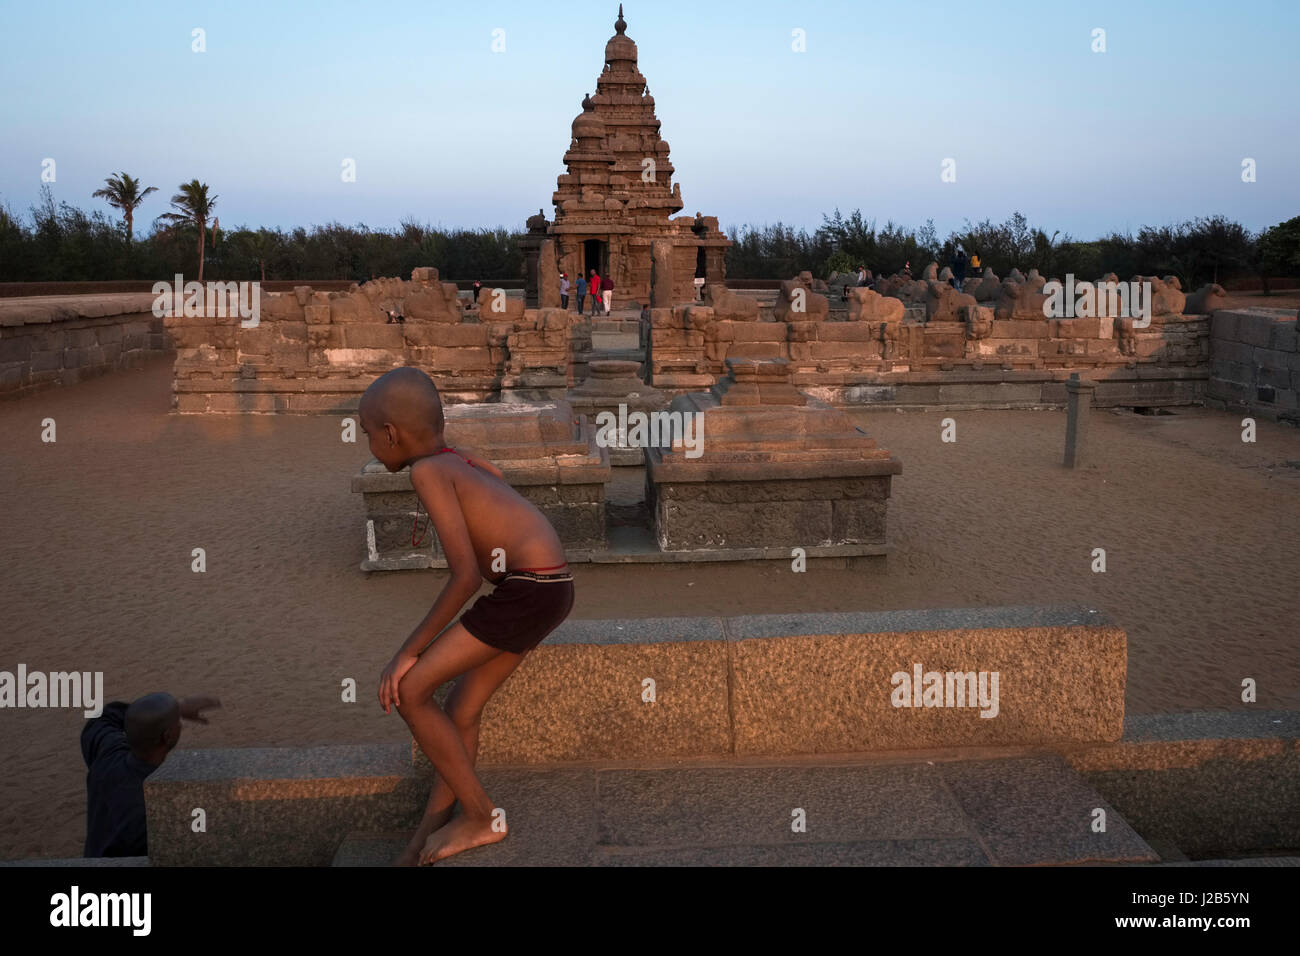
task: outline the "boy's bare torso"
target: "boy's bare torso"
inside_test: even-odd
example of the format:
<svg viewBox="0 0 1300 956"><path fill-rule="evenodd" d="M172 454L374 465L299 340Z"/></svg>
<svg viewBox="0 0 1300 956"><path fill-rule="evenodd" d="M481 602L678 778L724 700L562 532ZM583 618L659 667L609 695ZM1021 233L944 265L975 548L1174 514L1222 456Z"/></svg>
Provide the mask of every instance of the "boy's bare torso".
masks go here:
<svg viewBox="0 0 1300 956"><path fill-rule="evenodd" d="M419 469L437 469L449 480L440 487L450 486L454 491L481 574L485 579L496 580L504 570L557 567L566 563L564 549L553 527L541 512L505 482L487 469L487 462L471 449L460 447L455 453L445 452L421 458L411 465L413 475ZM436 511L436 504L421 500L430 515Z"/></svg>

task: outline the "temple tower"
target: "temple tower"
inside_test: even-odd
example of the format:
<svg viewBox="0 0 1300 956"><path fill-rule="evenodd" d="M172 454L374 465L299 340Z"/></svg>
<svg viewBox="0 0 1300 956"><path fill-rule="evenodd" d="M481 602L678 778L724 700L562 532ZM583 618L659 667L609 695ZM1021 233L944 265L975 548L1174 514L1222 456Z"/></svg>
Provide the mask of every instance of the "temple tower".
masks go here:
<svg viewBox="0 0 1300 956"><path fill-rule="evenodd" d="M716 217L678 216L683 207L680 184L672 182L674 170L645 78L637 67L637 45L627 34L621 4L614 34L606 44L604 69L596 81L596 93L583 97L581 113L573 120L570 146L563 158L567 171L559 176L552 200L556 213L545 234L556 242L557 264L575 284L578 275L589 276L593 267L603 276L614 276L614 308L649 303L651 283L651 243L662 239L672 244L673 300L681 303L694 299L696 276L717 285L725 281L725 250L731 243L719 229ZM524 247L528 256L537 243L536 237Z"/></svg>

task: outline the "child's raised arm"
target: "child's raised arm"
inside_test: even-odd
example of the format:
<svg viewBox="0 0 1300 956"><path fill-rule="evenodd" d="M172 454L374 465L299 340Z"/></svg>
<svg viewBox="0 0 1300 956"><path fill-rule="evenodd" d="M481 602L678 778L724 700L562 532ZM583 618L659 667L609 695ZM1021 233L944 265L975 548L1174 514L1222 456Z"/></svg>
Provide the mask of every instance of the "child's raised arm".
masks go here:
<svg viewBox="0 0 1300 956"><path fill-rule="evenodd" d="M399 705L398 686L402 677L414 664L425 647L436 638L481 586L482 576L455 488L452 470L438 465L433 458L418 460L411 468L412 485L429 515L448 562L450 577L430 610L397 652L381 677L379 700L388 714L391 705Z"/></svg>

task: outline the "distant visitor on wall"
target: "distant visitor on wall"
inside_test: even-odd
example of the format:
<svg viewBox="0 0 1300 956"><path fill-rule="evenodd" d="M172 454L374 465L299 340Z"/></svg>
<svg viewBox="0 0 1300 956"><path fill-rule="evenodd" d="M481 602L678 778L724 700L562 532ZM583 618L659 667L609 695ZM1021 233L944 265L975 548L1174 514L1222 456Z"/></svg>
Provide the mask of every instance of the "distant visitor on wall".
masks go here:
<svg viewBox="0 0 1300 956"><path fill-rule="evenodd" d="M569 295L570 283L567 274L562 272L560 275L559 289L561 300L561 307L567 311L569 302Z"/></svg>
<svg viewBox="0 0 1300 956"><path fill-rule="evenodd" d="M965 279L967 264L967 257L963 248L959 243L952 262L953 284L958 291L962 291L963 285Z"/></svg>
<svg viewBox="0 0 1300 956"><path fill-rule="evenodd" d="M604 311L607 315L612 309L612 297L614 285L612 278L607 276L602 282L602 294Z"/></svg>
<svg viewBox="0 0 1300 956"><path fill-rule="evenodd" d="M594 315L600 314L601 300L601 278L595 269L592 269L590 273L589 289L592 301L591 306L591 314Z"/></svg>
<svg viewBox="0 0 1300 956"><path fill-rule="evenodd" d="M585 278L580 275L577 281L577 287L576 291L577 297L577 311L579 315L583 315L584 303L587 293L587 282Z"/></svg>

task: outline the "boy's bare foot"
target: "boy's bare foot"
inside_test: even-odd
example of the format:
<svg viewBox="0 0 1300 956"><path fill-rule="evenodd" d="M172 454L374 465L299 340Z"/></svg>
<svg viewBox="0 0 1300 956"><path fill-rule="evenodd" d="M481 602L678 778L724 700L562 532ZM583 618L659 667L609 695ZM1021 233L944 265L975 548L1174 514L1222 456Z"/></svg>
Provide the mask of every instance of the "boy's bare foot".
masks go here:
<svg viewBox="0 0 1300 956"><path fill-rule="evenodd" d="M400 855L392 865L396 867L413 867L418 865L420 853L430 836L436 831L444 826L451 818L453 811L453 807L449 806L436 814L426 814L412 838Z"/></svg>
<svg viewBox="0 0 1300 956"><path fill-rule="evenodd" d="M420 865L426 865L476 847L498 842L504 839L508 833L505 829L493 830L493 818L479 818L462 815L430 835L419 858Z"/></svg>

